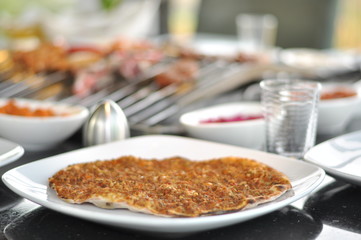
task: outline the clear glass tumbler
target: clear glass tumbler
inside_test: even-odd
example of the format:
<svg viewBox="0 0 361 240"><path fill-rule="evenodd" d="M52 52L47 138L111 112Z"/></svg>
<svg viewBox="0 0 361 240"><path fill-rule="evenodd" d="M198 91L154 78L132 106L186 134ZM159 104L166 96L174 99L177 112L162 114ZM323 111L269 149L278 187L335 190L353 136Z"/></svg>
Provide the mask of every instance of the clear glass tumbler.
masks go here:
<svg viewBox="0 0 361 240"><path fill-rule="evenodd" d="M239 50L244 53L253 54L257 54L266 51L271 50L275 45L276 38L277 32L278 22L277 18L273 15L269 14L254 14L242 13L236 16L236 23L239 42Z"/></svg>
<svg viewBox="0 0 361 240"><path fill-rule="evenodd" d="M318 109L318 104L320 96L321 84L317 82L313 81L289 79L269 79L261 81L260 85L262 90L262 102L264 114L266 122L266 151L289 157L293 157L298 159L302 159L305 152L311 148L315 143L317 121Z"/></svg>

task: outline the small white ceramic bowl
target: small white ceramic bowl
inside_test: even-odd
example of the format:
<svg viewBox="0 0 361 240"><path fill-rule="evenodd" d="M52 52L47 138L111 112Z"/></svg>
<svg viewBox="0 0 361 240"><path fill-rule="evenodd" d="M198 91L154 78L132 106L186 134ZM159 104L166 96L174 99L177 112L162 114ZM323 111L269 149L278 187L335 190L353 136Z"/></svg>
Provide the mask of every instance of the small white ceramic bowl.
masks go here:
<svg viewBox="0 0 361 240"><path fill-rule="evenodd" d="M33 151L45 150L53 147L65 140L75 133L82 125L88 116L89 112L88 109L82 106L75 106L51 102L41 101L26 99L14 98L15 102L17 106L28 107L32 109L45 108L50 108L57 114L67 114L63 116L39 117L30 117L18 116L7 114L0 114L0 137L10 140L19 144L26 150ZM4 106L10 99L0 99L0 106Z"/></svg>
<svg viewBox="0 0 361 240"><path fill-rule="evenodd" d="M236 121L232 122L214 123L201 123L201 121L223 117L233 117L240 114L243 115L262 115L262 105L258 102L241 102L239 103L230 103L213 106L197 110L183 114L180 118L180 122L187 134L193 137L206 140L229 144L255 149L262 149L265 141L265 122L263 118L259 119Z"/></svg>
<svg viewBox="0 0 361 240"><path fill-rule="evenodd" d="M357 85L353 84L339 83L322 83L321 95L325 92L332 92L339 89L348 89L356 92L357 94L354 96L341 98L337 98L324 100L321 99L319 103L318 124L317 129L317 133L323 135L330 135L341 134L346 128L351 119L355 116L359 110L361 106L361 94L360 89Z"/></svg>

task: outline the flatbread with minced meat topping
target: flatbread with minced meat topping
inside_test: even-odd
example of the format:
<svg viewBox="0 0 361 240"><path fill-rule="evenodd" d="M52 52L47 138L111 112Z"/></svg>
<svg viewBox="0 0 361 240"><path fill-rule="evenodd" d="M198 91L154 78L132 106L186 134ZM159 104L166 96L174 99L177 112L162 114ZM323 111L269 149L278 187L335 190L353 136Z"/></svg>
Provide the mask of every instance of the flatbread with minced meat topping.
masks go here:
<svg viewBox="0 0 361 240"><path fill-rule="evenodd" d="M174 157L160 160L156 159L144 159L132 156L124 156L113 160L99 161L71 165L53 175L49 180L49 184L56 192L59 198L71 203L79 204L88 202L102 208L125 208L134 211L169 217L195 217L203 215L218 214L230 211L235 211L255 206L262 203L272 201L291 189L291 184L288 178L282 173L262 163L249 159L237 157L226 157L202 161L193 161L180 157Z"/></svg>

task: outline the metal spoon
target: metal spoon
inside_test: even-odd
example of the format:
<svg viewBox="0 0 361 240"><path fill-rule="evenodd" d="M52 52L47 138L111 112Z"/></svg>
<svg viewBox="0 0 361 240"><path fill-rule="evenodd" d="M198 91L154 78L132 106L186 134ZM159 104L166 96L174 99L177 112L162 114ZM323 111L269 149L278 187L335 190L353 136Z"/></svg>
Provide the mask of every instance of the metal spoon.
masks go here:
<svg viewBox="0 0 361 240"><path fill-rule="evenodd" d="M83 130L83 142L84 146L88 146L101 144L124 139L129 137L130 133L127 119L124 113L118 104L111 100L104 100L97 104L85 124Z"/></svg>

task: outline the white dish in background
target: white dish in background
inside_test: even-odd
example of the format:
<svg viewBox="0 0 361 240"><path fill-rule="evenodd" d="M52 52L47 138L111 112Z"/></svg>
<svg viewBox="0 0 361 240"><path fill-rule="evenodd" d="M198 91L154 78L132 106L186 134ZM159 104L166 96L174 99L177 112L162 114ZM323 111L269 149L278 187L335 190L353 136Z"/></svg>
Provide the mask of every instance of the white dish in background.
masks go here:
<svg viewBox="0 0 361 240"><path fill-rule="evenodd" d="M322 90L321 94L324 92L331 92L336 90L345 89L355 91L357 95L349 97L331 99L325 100L321 100L319 103L318 124L317 129L318 134L330 135L334 135L342 133L345 129L350 121L357 113L361 107L361 89L358 85L350 83L335 83L322 83Z"/></svg>
<svg viewBox="0 0 361 240"><path fill-rule="evenodd" d="M19 195L43 206L62 213L107 225L151 232L172 233L188 233L202 231L226 226L244 221L263 215L281 208L290 204L312 192L323 180L325 174L322 169L312 164L301 161L263 152L222 144L182 137L159 135L150 135L146 136L136 137L117 142L85 148L36 161L10 170L3 175L2 179L9 188ZM70 204L58 198L52 189L48 188L48 179L59 170L71 164L90 161L111 159L124 155L132 155L145 158L156 158L160 159L178 155L197 161L226 156L238 156L251 158L267 164L285 174L290 178L293 188L293 196L288 194L273 201L247 210L212 216L207 216L191 218L169 218L150 215L122 209L111 210L98 208L90 204Z"/></svg>
<svg viewBox="0 0 361 240"><path fill-rule="evenodd" d="M33 110L41 108L53 110L58 116L42 117L30 117L18 116L7 114L0 114L0 137L10 140L19 144L27 150L34 151L44 150L55 146L69 137L77 131L82 125L88 116L89 112L87 108L79 105L70 105L53 102L18 98L14 98L16 106L29 108ZM10 99L0 99L0 106L5 105Z"/></svg>
<svg viewBox="0 0 361 240"><path fill-rule="evenodd" d="M317 145L312 148L305 154L304 159L309 162L317 165L324 169L327 173L333 176L344 180L361 186L361 131L357 131L337 137L321 143Z"/></svg>
<svg viewBox="0 0 361 240"><path fill-rule="evenodd" d="M292 67L299 69L310 70L322 75L326 74L327 75L344 72L351 71L357 69L357 59L354 54L351 54L347 52L326 50L313 49L307 48L289 48L281 51L280 56L280 61L285 64Z"/></svg>
<svg viewBox="0 0 361 240"><path fill-rule="evenodd" d="M0 138L0 167L8 164L20 158L24 153L24 148L19 145L10 141L3 139Z"/></svg>
<svg viewBox="0 0 361 240"><path fill-rule="evenodd" d="M240 146L255 149L262 149L265 141L265 123L264 118L260 119L237 121L221 123L201 123L202 120L213 119L224 117L231 117L239 114L246 115L262 115L262 105L258 102L235 102L233 103L229 103L212 106L196 110L186 113L181 116L179 121L189 136L197 138L212 141Z"/></svg>
<svg viewBox="0 0 361 240"><path fill-rule="evenodd" d="M237 38L232 36L212 34L200 33L196 34L191 43L191 47L197 51L198 53L210 56L223 56L232 57L236 55L239 51L239 44Z"/></svg>

